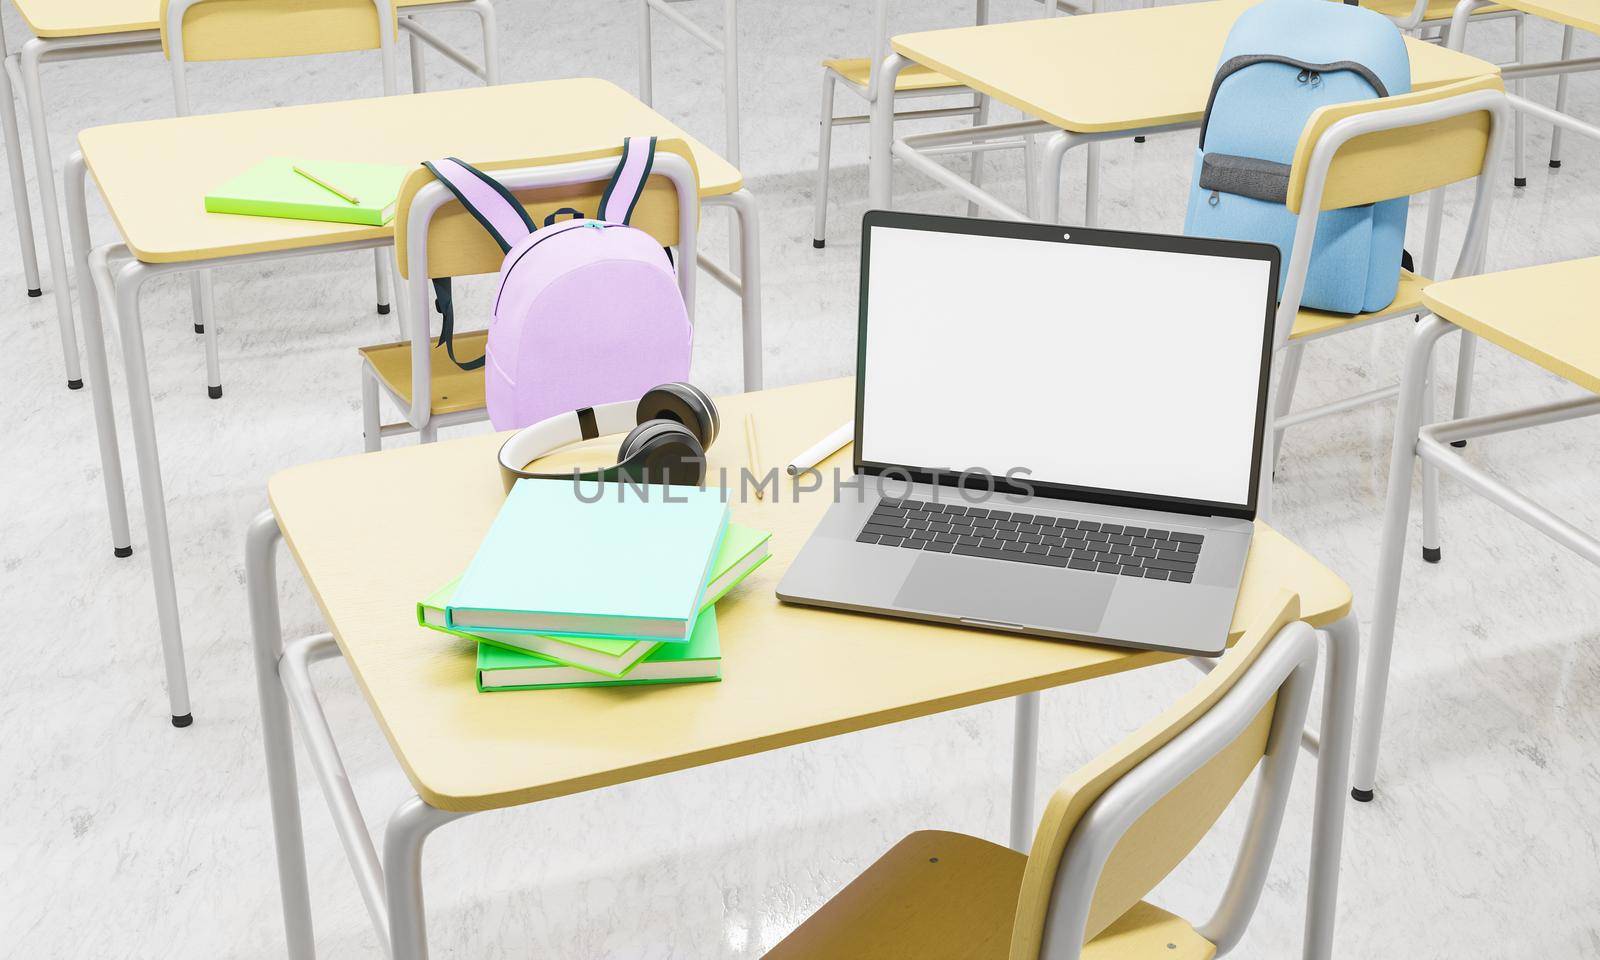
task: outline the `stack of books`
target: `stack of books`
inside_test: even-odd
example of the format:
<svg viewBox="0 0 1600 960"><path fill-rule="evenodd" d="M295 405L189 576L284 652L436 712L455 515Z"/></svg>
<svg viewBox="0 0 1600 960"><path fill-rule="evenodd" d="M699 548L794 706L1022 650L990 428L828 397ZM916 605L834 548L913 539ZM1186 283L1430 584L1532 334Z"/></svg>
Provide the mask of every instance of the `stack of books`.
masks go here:
<svg viewBox="0 0 1600 960"><path fill-rule="evenodd" d="M571 480L519 480L466 572L416 604L419 625L478 642L476 678L480 691L492 691L713 681L722 678L715 604L768 558L769 534L730 523L719 490L653 488L645 498L634 488L608 491L593 503L579 498Z"/></svg>

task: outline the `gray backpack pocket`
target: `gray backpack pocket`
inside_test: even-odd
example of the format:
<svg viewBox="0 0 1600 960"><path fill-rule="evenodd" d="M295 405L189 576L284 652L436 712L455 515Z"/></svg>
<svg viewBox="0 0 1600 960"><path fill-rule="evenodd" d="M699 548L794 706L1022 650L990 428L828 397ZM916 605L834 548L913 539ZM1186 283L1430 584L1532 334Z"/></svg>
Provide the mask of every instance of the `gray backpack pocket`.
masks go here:
<svg viewBox="0 0 1600 960"><path fill-rule="evenodd" d="M1217 153L1208 153L1203 156L1199 182L1200 188L1214 193L1223 192L1281 204L1285 204L1291 168L1289 164L1249 157Z"/></svg>

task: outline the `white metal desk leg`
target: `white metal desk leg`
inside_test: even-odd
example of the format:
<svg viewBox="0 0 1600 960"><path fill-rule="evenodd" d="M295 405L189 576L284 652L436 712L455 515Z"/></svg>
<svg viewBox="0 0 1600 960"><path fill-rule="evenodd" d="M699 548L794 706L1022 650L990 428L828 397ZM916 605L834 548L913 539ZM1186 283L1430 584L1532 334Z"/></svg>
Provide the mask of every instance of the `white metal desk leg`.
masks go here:
<svg viewBox="0 0 1600 960"><path fill-rule="evenodd" d="M761 309L761 268L759 223L755 199L748 189L741 189L725 198L737 217L739 261L741 265L740 280L740 301L743 349L743 367L744 387L746 391L760 390L764 381L763 367L764 355Z"/></svg>
<svg viewBox="0 0 1600 960"><path fill-rule="evenodd" d="M1427 563L1438 563L1442 555L1440 544L1438 499L1439 493L1439 469L1425 460L1421 465L1422 477L1422 556ZM1434 364L1430 358L1427 370L1427 380L1424 391L1421 418L1423 425L1436 422L1437 386L1433 373Z"/></svg>
<svg viewBox="0 0 1600 960"><path fill-rule="evenodd" d="M1085 210L1084 226L1093 227L1098 226L1099 178L1100 142L1091 140L1086 148Z"/></svg>
<svg viewBox="0 0 1600 960"><path fill-rule="evenodd" d="M1392 451L1368 655L1362 693L1361 723L1355 750L1352 796L1359 801L1372 800L1378 751L1382 724L1410 508L1412 480L1429 366L1436 342L1452 327L1431 314L1416 325L1403 372Z"/></svg>
<svg viewBox="0 0 1600 960"><path fill-rule="evenodd" d="M425 92L426 86L425 45L419 36L414 33L410 33L408 39L412 93L418 93Z"/></svg>
<svg viewBox="0 0 1600 960"><path fill-rule="evenodd" d="M247 532L245 566L258 697L261 710L270 802L288 953L291 960L313 960L315 952L293 745L287 701L278 673L283 647L277 593L275 554L281 535L275 517L267 510L253 520Z"/></svg>
<svg viewBox="0 0 1600 960"><path fill-rule="evenodd" d="M87 377L90 389L115 556L123 559L132 553L126 498L112 403L104 337L96 288L90 264L90 242L85 200L86 170L81 153L74 152L66 163L66 201L69 230L72 241L76 272L82 291L79 299L87 359Z"/></svg>
<svg viewBox="0 0 1600 960"><path fill-rule="evenodd" d="M1514 173L1514 187L1522 187L1526 186L1525 151L1525 135L1526 119L1523 111L1514 111L1513 127ZM1521 64L1526 62L1526 15L1518 11L1513 18L1514 26L1515 62ZM1511 92L1518 97L1525 96L1525 81L1518 79L1511 83Z"/></svg>
<svg viewBox="0 0 1600 960"><path fill-rule="evenodd" d="M1553 127L1551 138L1551 147L1549 167L1555 169L1561 166L1560 154L1564 128L1558 125ZM1561 73L1558 80L1555 109L1558 113L1566 113L1568 87L1571 74ZM1572 57L1575 34L1575 30L1571 25L1564 28L1560 60L1568 60Z"/></svg>
<svg viewBox="0 0 1600 960"><path fill-rule="evenodd" d="M908 62L897 53L889 53L876 72L877 91L870 107L870 134L869 157L870 179L870 201L873 208L886 209L892 208L892 151L894 136L895 106L895 91L898 75Z"/></svg>
<svg viewBox="0 0 1600 960"><path fill-rule="evenodd" d="M648 106L653 106L652 12L649 0L638 0L639 22L639 50L640 64L639 99Z"/></svg>
<svg viewBox="0 0 1600 960"><path fill-rule="evenodd" d="M23 44L19 63L31 135L33 140L35 169L42 218L45 223L47 253L52 273L52 284L69 389L82 388L82 377L72 315L71 295L66 264L60 217L56 202L54 166L50 150L39 79L39 66L44 46L36 37Z"/></svg>
<svg viewBox="0 0 1600 960"><path fill-rule="evenodd" d="M1359 625L1354 609L1326 629L1326 664L1312 834L1313 839L1309 874L1305 957L1309 960L1327 960L1331 958L1346 806L1345 794L1350 782L1350 761L1358 683Z"/></svg>
<svg viewBox="0 0 1600 960"><path fill-rule="evenodd" d="M472 5L473 10L479 18L483 36L483 63L486 85L492 86L499 84L498 59L497 21L494 5L490 0L477 0Z"/></svg>
<svg viewBox="0 0 1600 960"><path fill-rule="evenodd" d="M723 51L726 127L726 147L725 158L736 167L740 164L740 103L738 53L737 0L724 0L724 18L722 42Z"/></svg>
<svg viewBox="0 0 1600 960"><path fill-rule="evenodd" d="M1027 853L1031 846L1035 824L1033 807L1036 787L1040 693L1030 692L1014 698L1015 710L1009 847L1019 852Z"/></svg>
<svg viewBox="0 0 1600 960"><path fill-rule="evenodd" d="M5 44L3 26L0 26L0 58L6 62L0 62L0 125L0 133L4 138L18 231L19 246L28 297L38 297L42 295L29 201L16 113L15 95L6 63L11 60Z"/></svg>
<svg viewBox="0 0 1600 960"><path fill-rule="evenodd" d="M1047 138L1039 159L1037 175L1039 182L1036 192L1039 220L1045 223L1059 223L1060 211L1061 172L1066 153L1076 144L1071 135L1063 131L1058 131Z"/></svg>
<svg viewBox="0 0 1600 960"><path fill-rule="evenodd" d="M122 267L115 276L115 302L124 355L130 414L149 544L149 552L173 726L185 727L192 723L163 486L155 430L147 362L139 310L139 294L149 269L137 260Z"/></svg>
<svg viewBox="0 0 1600 960"><path fill-rule="evenodd" d="M1475 357L1478 339L1476 335L1463 330L1460 336L1460 348L1452 419L1466 419L1470 411L1470 397L1475 365ZM1463 449L1467 444L1466 440L1452 441L1452 446Z"/></svg>
<svg viewBox="0 0 1600 960"><path fill-rule="evenodd" d="M220 379L219 330L215 321L213 305L214 299L210 270L201 270L190 275L191 297L195 332L203 335L207 372L207 395L212 399L218 399L223 395Z"/></svg>
<svg viewBox="0 0 1600 960"><path fill-rule="evenodd" d="M424 902L421 879L421 862L423 846L427 838L435 829L464 815L435 809L416 795L400 804L391 816L384 838L384 872L392 960L426 960L428 953Z"/></svg>

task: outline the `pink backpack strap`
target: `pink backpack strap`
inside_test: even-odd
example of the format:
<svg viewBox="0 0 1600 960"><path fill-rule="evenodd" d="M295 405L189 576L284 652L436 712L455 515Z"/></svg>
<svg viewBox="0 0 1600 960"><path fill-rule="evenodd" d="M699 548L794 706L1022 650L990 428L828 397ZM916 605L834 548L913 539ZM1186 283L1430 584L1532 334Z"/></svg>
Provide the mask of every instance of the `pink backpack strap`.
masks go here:
<svg viewBox="0 0 1600 960"><path fill-rule="evenodd" d="M598 219L609 223L628 224L648 180L656 153L656 137L650 137L647 141L636 138L624 139L623 151L616 171L607 186L600 201Z"/></svg>
<svg viewBox="0 0 1600 960"><path fill-rule="evenodd" d="M498 181L457 158L447 158L423 163L433 175L450 190L465 209L479 221L503 250L507 251L535 230L535 225L519 201Z"/></svg>

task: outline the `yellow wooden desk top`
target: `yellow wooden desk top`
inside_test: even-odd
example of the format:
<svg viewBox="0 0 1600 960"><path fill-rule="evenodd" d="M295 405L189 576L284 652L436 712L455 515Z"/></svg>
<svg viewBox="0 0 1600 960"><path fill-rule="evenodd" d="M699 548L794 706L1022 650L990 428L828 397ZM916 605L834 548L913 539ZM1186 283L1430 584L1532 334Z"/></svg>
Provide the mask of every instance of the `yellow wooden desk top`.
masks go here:
<svg viewBox="0 0 1600 960"><path fill-rule="evenodd" d="M379 227L206 213L203 204L204 193L273 154L327 160L413 164L451 154L471 162L541 157L577 159L614 153L626 136L652 135L683 139L693 151L703 197L735 193L743 178L733 166L615 84L599 79L570 79L166 119L98 127L80 133L79 142L89 169L128 246L142 262L177 262L392 236L392 225Z"/></svg>
<svg viewBox="0 0 1600 960"><path fill-rule="evenodd" d="M490 809L570 794L1162 662L1173 657L782 605L773 590L831 500L828 491L732 505L737 521L772 532L772 558L717 606L726 679L711 684L479 694L474 687L474 646L415 625L414 602L464 570L504 498L494 456L503 435L489 435L298 466L279 473L269 483L269 498L287 541L378 720L419 795L438 807L460 810ZM747 457L739 426L753 412L769 467L800 451L850 417L853 406L852 380L833 380L719 400L725 432L710 452L711 477L724 467L734 476ZM1264 525L1256 537L1235 622L1236 636L1284 587L1300 591L1303 616L1324 625L1349 611L1351 592L1339 578ZM620 438L602 438L544 462L554 469L612 461ZM849 471L849 448L822 465Z"/></svg>
<svg viewBox="0 0 1600 960"><path fill-rule="evenodd" d="M33 34L41 38L76 37L159 30L159 13L162 0L11 0L14 6ZM438 2L440 0L395 0L395 6L400 8Z"/></svg>
<svg viewBox="0 0 1600 960"><path fill-rule="evenodd" d="M1600 291L1600 257L1552 263L1434 283L1423 290L1422 303L1439 316L1592 392L1600 393Z"/></svg>
<svg viewBox="0 0 1600 960"><path fill-rule="evenodd" d="M1529 14L1589 32L1600 34L1600 0L1499 0L1499 5L1523 11Z"/></svg>
<svg viewBox="0 0 1600 960"><path fill-rule="evenodd" d="M1257 0L1215 0L1208 2L949 29L901 35L892 39L893 50L1036 118L1071 132L1087 133L1137 129L1200 121L1227 33L1240 12ZM1419 89L1497 72L1496 66L1473 57L1407 38L1412 64L1414 87Z"/></svg>

